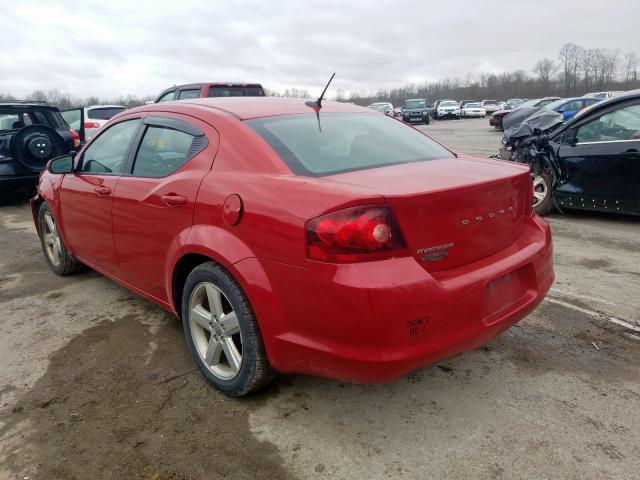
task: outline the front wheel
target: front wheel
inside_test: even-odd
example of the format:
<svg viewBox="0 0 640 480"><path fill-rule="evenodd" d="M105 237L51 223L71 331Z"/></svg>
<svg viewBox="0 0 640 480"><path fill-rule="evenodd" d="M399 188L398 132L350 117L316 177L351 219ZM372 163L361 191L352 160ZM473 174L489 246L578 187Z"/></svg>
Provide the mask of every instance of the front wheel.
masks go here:
<svg viewBox="0 0 640 480"><path fill-rule="evenodd" d="M551 182L551 177L548 171L543 171L538 174L534 175L532 179L533 185L533 211L537 214L543 216L551 212L553 208L552 193L550 188Z"/></svg>
<svg viewBox="0 0 640 480"><path fill-rule="evenodd" d="M211 261L198 266L188 275L183 292L182 305L182 314L183 326L189 348L199 370L210 384L227 395L239 397L256 390L270 381L274 375L267 358L259 325L246 296L234 279L220 266Z"/></svg>

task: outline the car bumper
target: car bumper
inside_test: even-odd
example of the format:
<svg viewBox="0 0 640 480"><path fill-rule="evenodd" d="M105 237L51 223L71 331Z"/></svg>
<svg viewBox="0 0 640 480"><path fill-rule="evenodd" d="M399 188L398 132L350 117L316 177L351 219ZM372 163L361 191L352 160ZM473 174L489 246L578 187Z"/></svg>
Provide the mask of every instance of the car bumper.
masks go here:
<svg viewBox="0 0 640 480"><path fill-rule="evenodd" d="M0 176L0 193L13 191L18 189L25 188L31 188L36 186L38 181L39 173L35 173L31 175L11 176Z"/></svg>
<svg viewBox="0 0 640 480"><path fill-rule="evenodd" d="M402 118L405 123L428 123L429 119L428 116L414 116L408 117L406 116Z"/></svg>
<svg viewBox="0 0 640 480"><path fill-rule="evenodd" d="M367 383L382 383L390 381L416 368L477 347L489 341L530 313L544 297L554 280L550 229L545 221L536 216L530 218L521 238L506 249L476 262L433 275L425 271L412 256L359 264L323 264L315 262L308 268L255 259L244 260L233 266L245 286L257 292L251 300L262 329L268 356L274 368L282 372L298 372L347 381Z"/></svg>
<svg viewBox="0 0 640 480"><path fill-rule="evenodd" d="M455 118L460 117L460 112L438 112L438 118Z"/></svg>

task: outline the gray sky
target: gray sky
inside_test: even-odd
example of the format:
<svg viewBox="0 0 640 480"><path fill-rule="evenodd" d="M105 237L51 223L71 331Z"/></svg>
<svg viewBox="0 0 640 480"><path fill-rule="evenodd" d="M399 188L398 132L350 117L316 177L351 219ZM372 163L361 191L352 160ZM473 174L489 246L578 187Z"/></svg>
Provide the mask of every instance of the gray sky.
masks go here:
<svg viewBox="0 0 640 480"><path fill-rule="evenodd" d="M118 0L83 1L73 0L0 1L0 30L3 40L0 50L0 92L22 96L36 89L57 89L80 97L156 94L170 85L189 82L237 80L259 82L271 89L304 88L317 95L334 70L337 74L332 87L353 91L399 86L408 83L516 69L530 70L537 59L548 57L555 59L562 44L570 41L588 48L599 47L640 52L638 28L639 0L530 0L490 1L348 0L336 1L244 0L239 2Z"/></svg>

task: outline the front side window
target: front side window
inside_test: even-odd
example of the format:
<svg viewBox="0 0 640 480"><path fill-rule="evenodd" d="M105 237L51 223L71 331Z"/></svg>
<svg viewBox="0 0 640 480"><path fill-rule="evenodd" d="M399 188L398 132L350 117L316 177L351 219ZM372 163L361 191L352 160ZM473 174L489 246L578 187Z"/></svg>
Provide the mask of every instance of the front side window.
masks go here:
<svg viewBox="0 0 640 480"><path fill-rule="evenodd" d="M160 126L149 126L146 131L143 137L135 159L132 173L136 176L149 177L163 177L172 173L186 162L194 139L190 134L169 128Z"/></svg>
<svg viewBox="0 0 640 480"><path fill-rule="evenodd" d="M200 89L198 88L199 89L195 89L181 90L179 94L178 100L188 99L199 98L200 96Z"/></svg>
<svg viewBox="0 0 640 480"><path fill-rule="evenodd" d="M80 171L85 173L108 174L121 173L127 151L133 137L141 121L136 119L121 122L114 125L107 129L90 144L83 155L82 163Z"/></svg>
<svg viewBox="0 0 640 480"><path fill-rule="evenodd" d="M578 143L601 142L605 141L640 140L640 104L635 104L605 114L585 124L578 128L576 136Z"/></svg>
<svg viewBox="0 0 640 480"><path fill-rule="evenodd" d="M176 91L174 90L171 91L166 93L161 96L157 101L157 103L165 102L174 100L174 98Z"/></svg>
<svg viewBox="0 0 640 480"><path fill-rule="evenodd" d="M452 153L415 129L382 115L361 113L320 113L319 118L314 114L291 115L260 118L246 121L278 154L295 174L310 176L321 176L390 165L439 159L454 158Z"/></svg>

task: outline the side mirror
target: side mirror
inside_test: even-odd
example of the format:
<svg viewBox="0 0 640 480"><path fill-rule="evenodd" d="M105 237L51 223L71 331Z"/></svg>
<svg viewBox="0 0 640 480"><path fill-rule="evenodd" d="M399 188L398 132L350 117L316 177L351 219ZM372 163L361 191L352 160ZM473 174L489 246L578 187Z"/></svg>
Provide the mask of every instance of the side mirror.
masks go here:
<svg viewBox="0 0 640 480"><path fill-rule="evenodd" d="M53 174L66 174L73 173L73 155L66 155L51 160L48 165L48 171Z"/></svg>

